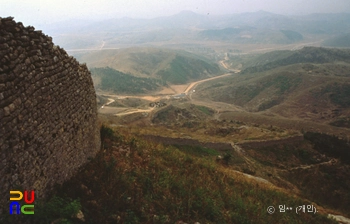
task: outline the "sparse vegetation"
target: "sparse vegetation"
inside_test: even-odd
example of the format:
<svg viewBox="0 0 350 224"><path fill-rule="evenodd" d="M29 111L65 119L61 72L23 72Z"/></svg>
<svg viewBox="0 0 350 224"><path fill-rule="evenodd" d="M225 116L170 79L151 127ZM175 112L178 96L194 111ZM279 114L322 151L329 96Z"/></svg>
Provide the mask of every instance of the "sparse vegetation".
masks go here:
<svg viewBox="0 0 350 224"><path fill-rule="evenodd" d="M312 147L311 143L306 141L302 141L304 142L300 142L285 144L280 144L268 146L263 146L256 149L251 149L247 151L249 155L265 165L275 167L281 168L288 169L302 165L309 165L324 162L329 159L321 157L319 153Z"/></svg>
<svg viewBox="0 0 350 224"><path fill-rule="evenodd" d="M332 89L331 91L330 100L334 103L344 108L349 107L350 105L350 84L340 84L342 85L334 84L336 85L330 88Z"/></svg>
<svg viewBox="0 0 350 224"><path fill-rule="evenodd" d="M315 145L315 149L330 156L338 158L344 162L345 163L350 164L350 147L348 143L348 139L339 139L339 137L335 136L330 136L326 134L315 133L311 132L306 132L304 135L305 139L309 140L310 141Z"/></svg>
<svg viewBox="0 0 350 224"><path fill-rule="evenodd" d="M205 94L207 92L214 101L218 101L230 103L241 106L245 106L250 104L253 104L256 109L251 109L253 110L260 111L268 109L283 102L284 98L285 98L295 89L302 83L302 78L300 74L296 74L286 71L278 71L267 74L263 74L261 78L249 77L252 81L248 83L244 80L243 82L241 77L237 78L240 81L233 82L219 88L211 87L205 90ZM210 90L214 91L210 94Z"/></svg>
<svg viewBox="0 0 350 224"><path fill-rule="evenodd" d="M188 154L199 157L216 156L220 154L217 150L212 149L204 147L198 146L179 145L174 145L174 147L175 147L181 151L187 154Z"/></svg>
<svg viewBox="0 0 350 224"><path fill-rule="evenodd" d="M81 173L79 178L66 184L64 188L71 189L82 184L95 194L101 195L101 200L94 200L92 196L82 201L82 209L90 223L99 220L107 222L134 223L173 223L178 221L208 223L276 223L282 220L288 223L333 222L325 217L313 216L292 217L288 214L278 217L267 216L260 208L261 204L269 203L276 204L283 200L287 204L311 204L291 195L295 193L306 199L314 202L326 209L333 209L345 215L349 215L349 185L346 176L350 175L347 158L346 143L341 143L327 135L306 132L313 128L319 131L338 131L344 137L344 131L328 125L341 126L345 127L348 115L348 100L347 81L349 62L346 56L349 51L312 48L305 48L298 51L284 51L272 52L259 57L246 57L240 61L245 69L244 73L197 85L195 94L178 101L170 100L166 102L167 106L154 111L149 118L134 119L129 117L122 117L120 122L129 126L119 129L120 133L109 134L111 130L103 126L103 149L96 158L87 165L85 173ZM182 56L174 55L169 67L160 69L156 73L169 83L185 83L197 76L183 77L188 65ZM290 191L280 190L270 185L258 184L243 177L237 171L267 180ZM204 142L222 143L226 144L237 143L238 147L232 150L202 147ZM268 144L276 139L298 135L302 128L306 140L301 140ZM108 106L131 107L139 105L136 101L123 99L115 102ZM163 138L166 147L151 141L139 140L136 135L146 139ZM303 121L303 117L319 119L326 124ZM70 196L76 195L84 199L90 193L80 193L76 190ZM228 103L242 106L232 113ZM226 103L215 104L215 102L203 101L203 98ZM91 210L96 211L96 217L88 216ZM194 104L198 100L202 100L201 106ZM136 55L132 57L143 58Z"/></svg>
<svg viewBox="0 0 350 224"><path fill-rule="evenodd" d="M336 82L332 83L322 87L320 90L314 91L313 90L313 95L316 97L328 97L332 103L339 106L343 108L346 108L350 106L350 84L348 83L344 83L340 84Z"/></svg>
<svg viewBox="0 0 350 224"><path fill-rule="evenodd" d="M212 157L199 157L173 147L165 147L148 142L137 140L132 136L115 133L114 139L125 139L121 141L105 138L105 145L111 146L105 151L101 151L93 161L86 165L82 171L59 189L60 194L66 194L71 197L81 198L82 209L87 223L104 223L109 222L132 223L172 223L182 220L186 222L215 223L281 223L281 221L288 223L335 223L329 219L318 214L276 213L270 216L265 209L269 206L282 203L295 206L309 203L294 196L289 195L278 189L246 179L240 175L233 173L228 168L216 163ZM134 142L134 146L130 148L130 142Z"/></svg>
<svg viewBox="0 0 350 224"><path fill-rule="evenodd" d="M341 117L343 118L340 118L330 123L330 125L332 125L338 127L343 127L350 128L350 117L344 118L346 117Z"/></svg>

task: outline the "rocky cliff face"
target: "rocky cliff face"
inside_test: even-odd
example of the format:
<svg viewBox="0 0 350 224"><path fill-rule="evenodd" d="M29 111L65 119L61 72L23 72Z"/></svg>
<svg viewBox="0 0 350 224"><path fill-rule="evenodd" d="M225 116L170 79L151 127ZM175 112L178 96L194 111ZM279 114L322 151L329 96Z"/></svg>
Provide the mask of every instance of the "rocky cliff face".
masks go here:
<svg viewBox="0 0 350 224"><path fill-rule="evenodd" d="M31 27L24 27L21 23L17 23L11 18L0 18L0 168L0 195L1 205L9 205L9 191L17 189L35 190L36 197L43 197L57 183L61 183L71 177L81 165L96 154L100 145L97 124L97 116L96 97L90 73L85 65L81 65L72 57L68 56L64 50L52 43L52 38Z"/></svg>

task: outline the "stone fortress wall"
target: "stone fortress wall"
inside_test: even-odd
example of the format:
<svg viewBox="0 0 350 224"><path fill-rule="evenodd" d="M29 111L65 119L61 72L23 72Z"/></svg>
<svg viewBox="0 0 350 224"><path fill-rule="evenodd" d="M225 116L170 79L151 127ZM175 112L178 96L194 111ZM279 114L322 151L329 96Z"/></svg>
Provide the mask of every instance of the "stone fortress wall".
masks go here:
<svg viewBox="0 0 350 224"><path fill-rule="evenodd" d="M81 165L87 162L89 157L94 157L100 147L99 132L97 125L97 114L96 97L90 73L85 65L80 65L74 58L69 56L63 49L53 44L51 37L44 35L41 31L37 31L32 27L25 27L20 23L16 23L12 17L6 18L0 18L0 197L0 205L9 204L9 190L35 190L36 198L44 197L47 192L56 184L62 183L73 175ZM8 208L0 213L8 213Z"/></svg>

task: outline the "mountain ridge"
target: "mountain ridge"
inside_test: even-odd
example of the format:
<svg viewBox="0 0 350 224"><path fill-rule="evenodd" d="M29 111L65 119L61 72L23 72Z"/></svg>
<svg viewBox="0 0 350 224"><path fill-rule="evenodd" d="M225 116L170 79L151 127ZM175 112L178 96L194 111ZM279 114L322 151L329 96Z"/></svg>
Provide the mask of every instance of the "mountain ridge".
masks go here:
<svg viewBox="0 0 350 224"><path fill-rule="evenodd" d="M209 99L217 103L217 101L240 106L246 111L265 114L273 116L280 116L292 119L304 119L331 125L341 125L341 121L345 122L350 115L350 111L349 107L350 103L350 86L348 69L350 69L350 50L345 50L321 48L311 48L307 47L297 51L282 51L272 52L258 56L245 64L244 68L240 74L232 77L225 78L225 81L216 81L213 83L206 83L197 88L195 98Z"/></svg>
<svg viewBox="0 0 350 224"><path fill-rule="evenodd" d="M98 46L98 42L106 41L108 47L115 47L158 43L163 45L169 42L169 44L196 41L202 31L209 30L220 30L230 28L244 28L251 27L257 30L254 32L244 31L240 36L247 37L252 36L256 39L244 38L244 41L237 38L231 38L231 42L256 44L264 40L263 43L274 44L287 44L301 41L300 35L307 40L319 39L342 33L350 32L350 14L329 14L301 16L288 16L264 12L260 12L236 14L222 15L218 16L214 15L202 15L191 12L183 12L170 16L148 19L114 18L90 23L78 29L79 33L78 36L70 27L79 27L71 21L65 26L60 25L55 31L54 24L44 29L53 33L56 42L68 49L80 49L82 44L79 39L85 40L85 48L94 48ZM278 31L284 30L300 34L298 39L288 39ZM73 42L80 47L74 47Z"/></svg>
<svg viewBox="0 0 350 224"><path fill-rule="evenodd" d="M184 84L190 81L202 79L218 75L223 73L217 64L211 62L203 57L189 53L184 51L159 48L126 48L128 49L111 50L100 52L95 52L78 57L78 59L86 63L91 68L99 68L108 67L133 76L143 78L150 78L159 80L159 83L180 84Z"/></svg>
<svg viewBox="0 0 350 224"><path fill-rule="evenodd" d="M244 68L240 74L243 74L261 71L265 71L271 69L281 66L283 66L300 63L315 63L319 64L340 61L350 62L350 51L348 50L334 49L314 47L305 47L301 49L296 51L286 51L288 50L280 51L275 51L258 56L251 60L245 63Z"/></svg>

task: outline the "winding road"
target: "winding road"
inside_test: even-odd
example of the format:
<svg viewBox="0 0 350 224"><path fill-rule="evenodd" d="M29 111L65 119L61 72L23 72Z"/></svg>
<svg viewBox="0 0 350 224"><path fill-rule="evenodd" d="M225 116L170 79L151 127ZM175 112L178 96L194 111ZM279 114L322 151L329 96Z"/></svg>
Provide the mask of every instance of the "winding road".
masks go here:
<svg viewBox="0 0 350 224"><path fill-rule="evenodd" d="M232 73L227 73L223 75L222 75L209 78L205 79L190 83L186 89L185 89L184 93L187 95L189 91L191 91L194 87L200 83L213 80L225 77L232 75Z"/></svg>
<svg viewBox="0 0 350 224"><path fill-rule="evenodd" d="M146 99L152 101L157 101L161 99L162 98L169 98L174 95L165 95L159 96L155 95L143 96L125 96L105 94L105 96L111 97L112 98L108 98L108 102L101 106L100 110L106 109L107 108L105 107L114 102L116 98L118 99L133 98ZM191 96L193 92L193 90L198 84L209 81L226 77L232 75L232 73L227 73L222 75L209 78L193 82L188 85L184 91L185 94L188 95L190 100L192 99ZM129 115L135 113L149 113L155 109L154 107L150 107L147 109L135 109L125 110L121 112L116 113L115 115L118 116Z"/></svg>

